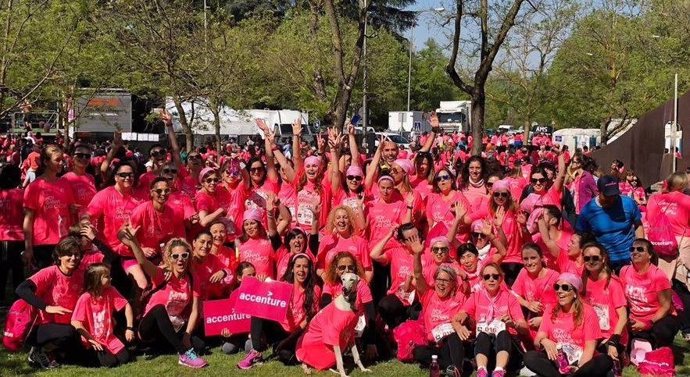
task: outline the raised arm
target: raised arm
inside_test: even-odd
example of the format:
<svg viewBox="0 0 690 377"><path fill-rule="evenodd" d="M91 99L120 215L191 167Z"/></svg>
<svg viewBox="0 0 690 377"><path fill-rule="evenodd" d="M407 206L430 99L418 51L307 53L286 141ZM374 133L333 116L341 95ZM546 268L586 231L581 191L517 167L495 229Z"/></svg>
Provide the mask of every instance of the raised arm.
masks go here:
<svg viewBox="0 0 690 377"><path fill-rule="evenodd" d="M147 275L152 278L158 273L158 267L147 259L136 237L136 234L139 228L133 228L129 225L128 225L118 233L118 237L123 244L131 249L137 261Z"/></svg>
<svg viewBox="0 0 690 377"><path fill-rule="evenodd" d="M355 130L354 125L350 124L347 127L348 141L351 157L351 161L350 165L356 166L360 166L360 154L356 139ZM366 125L363 127L366 128Z"/></svg>
<svg viewBox="0 0 690 377"><path fill-rule="evenodd" d="M542 240L547 247L549 252L554 258L558 258L561 251L559 246L557 242L551 238L549 230L543 215L538 218L538 227Z"/></svg>
<svg viewBox="0 0 690 377"><path fill-rule="evenodd" d="M174 131L172 119L172 115L165 108L161 114L161 119L164 123L167 131L168 139L171 148L172 160L179 172L183 165L180 154L180 149Z"/></svg>
<svg viewBox="0 0 690 377"><path fill-rule="evenodd" d="M339 168L340 153L344 140L344 136L340 134L340 132L336 130L332 131L334 132L329 132L329 138L328 142L332 157L332 163L330 167L330 173L332 189L332 193L337 193L341 188L342 178L342 174Z"/></svg>
<svg viewBox="0 0 690 377"><path fill-rule="evenodd" d="M438 117L436 113L432 112L429 119L429 123L431 126L431 134L419 151L419 153L428 153L432 148L435 141L436 137L440 131L440 125Z"/></svg>
<svg viewBox="0 0 690 377"><path fill-rule="evenodd" d="M110 149L107 154L106 159L101 163L100 170L101 177L103 182L107 181L107 175L111 164L117 153L123 146L122 139L120 131L115 131L113 135L113 143Z"/></svg>
<svg viewBox="0 0 690 377"><path fill-rule="evenodd" d="M416 283L416 287L419 297L423 297L427 291L428 287L426 280L423 274L423 269L422 262L421 258L424 250L424 246L417 235L415 235L405 240L404 244L407 248L414 253L414 275Z"/></svg>
<svg viewBox="0 0 690 377"><path fill-rule="evenodd" d="M296 173L294 169L290 165L287 159L283 153L279 149L275 149L274 154L275 158L285 173L286 178L288 183L292 183L294 181Z"/></svg>
<svg viewBox="0 0 690 377"><path fill-rule="evenodd" d="M564 155L565 154L559 153L558 158L558 170L554 179L553 188L560 192L563 188L564 180L566 172L566 167Z"/></svg>
<svg viewBox="0 0 690 377"><path fill-rule="evenodd" d="M385 137L382 135L379 139L379 144L375 153L367 169L364 184L365 190L370 190L373 185L379 169L379 163L381 158Z"/></svg>
<svg viewBox="0 0 690 377"><path fill-rule="evenodd" d="M263 131L264 135L265 148L266 158L267 178L273 182L278 182L279 176L276 170L275 165L273 150L275 143L275 134L268 127L263 119L256 119L255 121L258 127Z"/></svg>
<svg viewBox="0 0 690 377"><path fill-rule="evenodd" d="M293 129L293 134L292 141L293 145L292 150L292 158L294 165L294 170L299 172L303 165L303 160L301 148L301 136L302 130L301 119L297 119L292 125Z"/></svg>

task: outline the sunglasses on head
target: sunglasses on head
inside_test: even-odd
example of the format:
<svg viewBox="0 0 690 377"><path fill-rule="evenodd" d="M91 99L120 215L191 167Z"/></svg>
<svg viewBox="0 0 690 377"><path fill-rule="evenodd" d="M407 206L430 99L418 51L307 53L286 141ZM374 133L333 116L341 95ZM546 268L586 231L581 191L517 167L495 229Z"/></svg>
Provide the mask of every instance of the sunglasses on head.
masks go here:
<svg viewBox="0 0 690 377"><path fill-rule="evenodd" d="M448 175L439 175L435 177L435 181L438 182L449 180L452 178Z"/></svg>
<svg viewBox="0 0 690 377"><path fill-rule="evenodd" d="M360 181L363 179L361 176L349 175L345 178L347 178L347 180L351 180Z"/></svg>
<svg viewBox="0 0 690 377"><path fill-rule="evenodd" d="M134 177L134 173L117 173L116 176L123 179L132 179Z"/></svg>
<svg viewBox="0 0 690 377"><path fill-rule="evenodd" d="M353 265L341 265L337 266L337 268L338 271L342 272L346 271L353 272L355 271L355 266Z"/></svg>
<svg viewBox="0 0 690 377"><path fill-rule="evenodd" d="M168 174L175 174L179 171L177 169L171 168L164 168L162 171L163 173Z"/></svg>
<svg viewBox="0 0 690 377"><path fill-rule="evenodd" d="M646 252L646 249L644 247L640 246L634 246L630 248L630 252L633 253L642 253Z"/></svg>
<svg viewBox="0 0 690 377"><path fill-rule="evenodd" d="M583 258L584 262L588 263L589 262L595 263L600 261L602 260L601 256L597 255L593 255L595 256L584 256Z"/></svg>
<svg viewBox="0 0 690 377"><path fill-rule="evenodd" d="M75 158L80 159L87 159L91 158L91 154L85 153L75 153L74 156Z"/></svg>
<svg viewBox="0 0 690 377"><path fill-rule="evenodd" d="M509 194L510 193L504 192L494 192L493 195L494 198L508 198Z"/></svg>
<svg viewBox="0 0 690 377"><path fill-rule="evenodd" d="M497 281L500 279L500 275L498 274L485 274L482 276L484 281L493 280Z"/></svg>
<svg viewBox="0 0 690 377"><path fill-rule="evenodd" d="M175 254L171 254L170 256L172 260L176 260L180 259L183 260L187 260L189 257L189 253L187 252L182 252L184 253Z"/></svg>
<svg viewBox="0 0 690 377"><path fill-rule="evenodd" d="M564 292L569 292L573 290L573 288L571 285L567 284L561 284L555 283L554 286L554 290L557 291L561 290Z"/></svg>
<svg viewBox="0 0 690 377"><path fill-rule="evenodd" d="M158 195L166 195L170 194L171 190L169 189L156 189L152 190L154 192Z"/></svg>
<svg viewBox="0 0 690 377"><path fill-rule="evenodd" d="M546 178L532 178L531 181L531 183L535 184L538 183L542 184L548 181L547 180Z"/></svg>
<svg viewBox="0 0 690 377"><path fill-rule="evenodd" d="M431 249L432 253L437 254L445 253L449 252L449 248L447 247L432 247Z"/></svg>

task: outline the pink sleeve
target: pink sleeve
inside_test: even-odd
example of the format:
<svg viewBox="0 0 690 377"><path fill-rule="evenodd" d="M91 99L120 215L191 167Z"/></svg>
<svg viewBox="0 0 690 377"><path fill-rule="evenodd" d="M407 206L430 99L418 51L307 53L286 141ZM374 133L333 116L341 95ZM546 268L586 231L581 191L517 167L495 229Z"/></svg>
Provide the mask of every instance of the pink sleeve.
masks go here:
<svg viewBox="0 0 690 377"><path fill-rule="evenodd" d="M87 293L83 293L78 299L73 311L71 319L77 321L84 322L88 319L86 314L88 310L87 305L88 307L88 300L91 294Z"/></svg>
<svg viewBox="0 0 690 377"><path fill-rule="evenodd" d="M516 298L509 292L508 293L509 297L508 302L509 309L511 318L515 321L523 321L525 320L523 312L521 306Z"/></svg>
<svg viewBox="0 0 690 377"><path fill-rule="evenodd" d="M365 239L360 239L360 242L358 242L359 254L360 255L362 260L361 261L362 265L365 269L366 270L371 270L372 268L372 261L369 252L368 243Z"/></svg>
<svg viewBox="0 0 690 377"><path fill-rule="evenodd" d="M522 270L521 270L514 282L511 288L514 293L522 297L523 298L525 297L526 293L524 289L524 284L525 276L522 272Z"/></svg>
<svg viewBox="0 0 690 377"><path fill-rule="evenodd" d="M602 336L601 331L599 326L592 326L587 324L598 323L598 318L594 311L591 307L585 307L583 322L584 333L584 341L599 340Z"/></svg>
<svg viewBox="0 0 690 377"><path fill-rule="evenodd" d="M104 195L103 190L94 196L89 204L87 208L87 212L92 219L96 219L101 217L103 213L103 200L101 199Z"/></svg>
<svg viewBox="0 0 690 377"><path fill-rule="evenodd" d="M475 317L476 315L476 293L472 293L472 294L463 305L461 310L466 312L470 317Z"/></svg>
<svg viewBox="0 0 690 377"><path fill-rule="evenodd" d="M670 281L663 272L659 269L657 269L653 277L654 283L654 287L656 291L657 292L661 292L672 288Z"/></svg>
<svg viewBox="0 0 690 377"><path fill-rule="evenodd" d="M614 308L627 307L627 301L624 294L623 289L620 282L616 278L612 278L609 283L610 298Z"/></svg>
<svg viewBox="0 0 690 377"><path fill-rule="evenodd" d="M192 296L197 298L201 297L200 286L203 285L199 281L199 277L195 275L193 275L191 285L192 289Z"/></svg>
<svg viewBox="0 0 690 377"><path fill-rule="evenodd" d="M36 296L42 296L49 288L53 286L54 282L54 274L57 267L55 266L51 266L40 270L33 275L29 278L36 286Z"/></svg>
<svg viewBox="0 0 690 377"><path fill-rule="evenodd" d="M133 227L142 226L143 224L143 219L144 207L145 206L139 205L133 209L130 215L130 223ZM137 233L140 236L144 234L143 230ZM141 242L141 237L136 237L140 240Z"/></svg>
<svg viewBox="0 0 690 377"><path fill-rule="evenodd" d="M196 208L199 212L200 211L212 212L216 210L212 208L211 209L212 205L211 200L209 199L207 195L204 195L200 193L199 192L196 196Z"/></svg>
<svg viewBox="0 0 690 377"><path fill-rule="evenodd" d="M370 289L368 285L367 285L365 281L360 280L358 284L358 288L357 292L358 298L361 302L365 304L369 303L373 301L373 297Z"/></svg>
<svg viewBox="0 0 690 377"><path fill-rule="evenodd" d="M128 302L119 292L116 288L111 287L110 291L109 289L109 294L111 295L113 302L114 307L116 311L120 311L121 310L125 307Z"/></svg>
<svg viewBox="0 0 690 377"><path fill-rule="evenodd" d="M551 317L551 310L544 309L544 314L542 317L542 321L540 326L538 332L542 332L546 334L548 338L553 340L550 336L553 325Z"/></svg>
<svg viewBox="0 0 690 377"><path fill-rule="evenodd" d="M24 207L32 210L36 210L39 206L38 202L39 192L40 191L37 187L38 182L35 181L29 184L24 194Z"/></svg>

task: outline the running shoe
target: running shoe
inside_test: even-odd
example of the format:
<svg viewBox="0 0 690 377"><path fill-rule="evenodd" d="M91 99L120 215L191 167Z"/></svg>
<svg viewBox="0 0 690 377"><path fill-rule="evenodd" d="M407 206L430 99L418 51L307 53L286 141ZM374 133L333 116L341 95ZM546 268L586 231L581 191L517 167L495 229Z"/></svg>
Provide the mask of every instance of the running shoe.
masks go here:
<svg viewBox="0 0 690 377"><path fill-rule="evenodd" d="M207 366L209 364L205 360L197 355L193 348L192 348L183 354L179 354L179 364L192 368L199 369Z"/></svg>
<svg viewBox="0 0 690 377"><path fill-rule="evenodd" d="M252 368L254 365L261 361L262 357L261 353L255 350L251 350L244 359L237 364L237 367L244 370Z"/></svg>

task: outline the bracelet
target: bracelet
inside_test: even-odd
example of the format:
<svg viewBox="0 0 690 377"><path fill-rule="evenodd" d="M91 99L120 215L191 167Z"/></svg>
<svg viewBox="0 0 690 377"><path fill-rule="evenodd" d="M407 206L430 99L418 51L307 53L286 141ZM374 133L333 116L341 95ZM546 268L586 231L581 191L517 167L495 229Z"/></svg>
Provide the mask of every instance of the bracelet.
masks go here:
<svg viewBox="0 0 690 377"><path fill-rule="evenodd" d="M134 331L134 328L129 326L128 327L127 325L126 330Z"/></svg>

